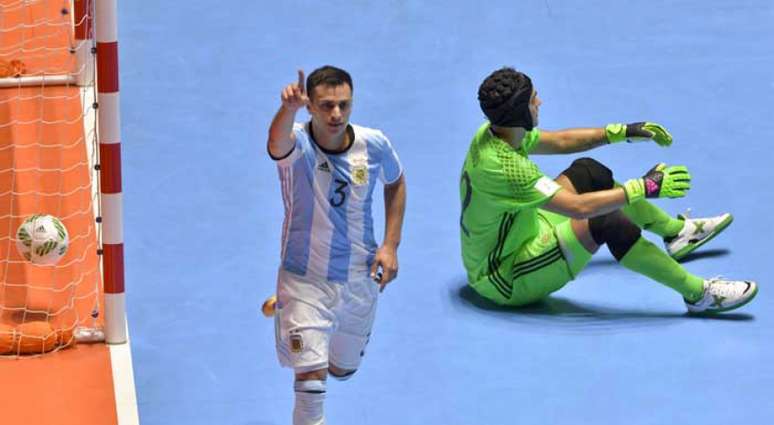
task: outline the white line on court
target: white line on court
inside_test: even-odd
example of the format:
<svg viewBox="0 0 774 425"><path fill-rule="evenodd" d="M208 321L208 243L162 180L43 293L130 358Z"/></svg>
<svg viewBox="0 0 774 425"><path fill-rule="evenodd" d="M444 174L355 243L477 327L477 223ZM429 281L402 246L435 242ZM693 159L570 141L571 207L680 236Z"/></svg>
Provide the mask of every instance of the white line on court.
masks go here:
<svg viewBox="0 0 774 425"><path fill-rule="evenodd" d="M120 344L109 344L111 359L111 366L113 378L118 425L139 425L139 420L133 372L133 365L131 357L131 350L129 334L127 324L127 339L126 343Z"/></svg>

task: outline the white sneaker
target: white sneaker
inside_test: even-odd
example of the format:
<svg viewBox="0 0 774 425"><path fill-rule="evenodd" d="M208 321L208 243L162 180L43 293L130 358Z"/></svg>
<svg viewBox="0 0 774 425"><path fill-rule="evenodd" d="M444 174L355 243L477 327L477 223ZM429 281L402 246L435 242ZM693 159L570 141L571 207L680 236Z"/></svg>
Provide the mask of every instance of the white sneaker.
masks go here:
<svg viewBox="0 0 774 425"><path fill-rule="evenodd" d="M677 236L664 239L666 250L675 260L680 260L716 236L732 223L733 217L731 214L727 213L716 217L691 219L684 215L678 215L678 218L684 220L685 224L683 228Z"/></svg>
<svg viewBox="0 0 774 425"><path fill-rule="evenodd" d="M744 305L753 299L757 293L757 286L755 282L749 281L734 281L717 277L708 280L704 280L704 295L699 301L692 303L685 301L687 309L692 313L718 313L735 309Z"/></svg>

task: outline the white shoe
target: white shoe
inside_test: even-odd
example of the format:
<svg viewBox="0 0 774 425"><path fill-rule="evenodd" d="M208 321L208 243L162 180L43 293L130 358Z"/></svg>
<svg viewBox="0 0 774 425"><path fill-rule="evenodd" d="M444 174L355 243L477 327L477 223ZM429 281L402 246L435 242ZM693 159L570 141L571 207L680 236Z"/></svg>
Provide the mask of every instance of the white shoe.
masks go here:
<svg viewBox="0 0 774 425"><path fill-rule="evenodd" d="M756 283L751 281L738 281L728 280L717 277L708 280L704 280L704 292L703 296L699 301L692 303L685 301L687 309L692 313L718 313L735 309L745 305L755 297L758 291Z"/></svg>
<svg viewBox="0 0 774 425"><path fill-rule="evenodd" d="M680 260L716 236L732 223L734 217L730 214L726 213L716 217L691 219L684 215L678 215L678 218L684 220L685 224L683 228L678 235L672 238L665 238L666 251L676 260Z"/></svg>

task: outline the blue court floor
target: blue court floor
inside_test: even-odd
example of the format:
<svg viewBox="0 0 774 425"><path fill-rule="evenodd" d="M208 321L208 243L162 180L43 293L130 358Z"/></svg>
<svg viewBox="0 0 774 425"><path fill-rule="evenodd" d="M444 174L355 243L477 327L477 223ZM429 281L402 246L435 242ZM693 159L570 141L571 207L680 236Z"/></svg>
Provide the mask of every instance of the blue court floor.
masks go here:
<svg viewBox="0 0 774 425"><path fill-rule="evenodd" d="M351 382L329 382L326 410L329 424L553 424L717 424L766 425L774 418L774 275L772 268L774 112L774 4L769 0L630 0L422 1L188 1L164 3L119 1L119 28L128 313L140 415L143 424L289 425L293 399L291 370L279 369L274 352L273 322L260 316L260 302L273 292L279 257L282 205L276 168L266 154L265 141L281 88L296 79L296 70L331 64L346 68L354 77L354 123L383 129L399 152L407 173L408 205L400 252L400 277L381 296L378 319L363 367ZM477 86L487 74L506 64L529 73L542 99L541 128L556 129L648 120L664 124L676 138L669 149L650 144L608 146L586 153L611 167L619 180L639 176L659 161L688 165L695 180L689 197L657 203L674 215L690 207L694 216L733 212L736 222L684 265L694 274L757 280L761 290L756 300L737 312L712 319L687 317L679 294L619 267L604 247L581 276L541 305L521 310L494 309L467 290L459 250L458 174L470 139L483 120L476 98ZM556 175L578 156L533 157L547 175ZM376 196L376 223L383 223L381 196Z"/></svg>

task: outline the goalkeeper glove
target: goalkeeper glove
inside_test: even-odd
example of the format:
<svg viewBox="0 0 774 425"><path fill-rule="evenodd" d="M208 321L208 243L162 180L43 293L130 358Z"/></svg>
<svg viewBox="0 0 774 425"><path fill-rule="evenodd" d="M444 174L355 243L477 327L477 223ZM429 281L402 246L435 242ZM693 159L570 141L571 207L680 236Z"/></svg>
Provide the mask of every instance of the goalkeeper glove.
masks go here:
<svg viewBox="0 0 774 425"><path fill-rule="evenodd" d="M659 146L667 146L671 145L673 139L670 133L664 127L659 124L650 122L638 122L624 125L619 123L613 124L608 124L605 128L605 132L609 143L617 143L625 140L631 143L649 140L654 140Z"/></svg>
<svg viewBox="0 0 774 425"><path fill-rule="evenodd" d="M645 198L660 198L667 197L672 198L683 197L690 188L691 177L685 166L671 166L667 167L665 163L660 163L647 172L642 178L628 180L623 186L627 197L628 205Z"/></svg>

